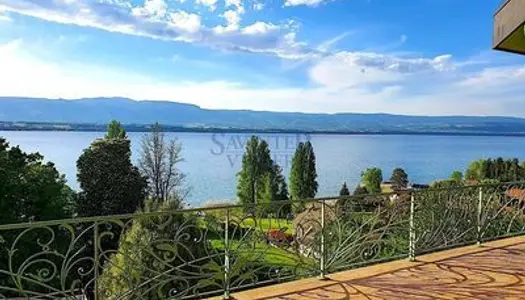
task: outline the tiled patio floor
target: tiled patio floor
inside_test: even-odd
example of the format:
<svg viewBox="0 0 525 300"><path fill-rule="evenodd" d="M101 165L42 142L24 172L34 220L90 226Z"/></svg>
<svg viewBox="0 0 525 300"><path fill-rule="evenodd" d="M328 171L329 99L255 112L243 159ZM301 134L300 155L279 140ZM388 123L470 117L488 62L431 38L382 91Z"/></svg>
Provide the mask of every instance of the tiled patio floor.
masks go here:
<svg viewBox="0 0 525 300"><path fill-rule="evenodd" d="M397 261L329 275L329 280L307 279L255 289L234 294L235 299L244 300L289 300L302 299L306 300L381 299L389 300L430 299L525 299L525 237L516 237L484 244L482 247L472 246L439 252L418 257L417 262Z"/></svg>

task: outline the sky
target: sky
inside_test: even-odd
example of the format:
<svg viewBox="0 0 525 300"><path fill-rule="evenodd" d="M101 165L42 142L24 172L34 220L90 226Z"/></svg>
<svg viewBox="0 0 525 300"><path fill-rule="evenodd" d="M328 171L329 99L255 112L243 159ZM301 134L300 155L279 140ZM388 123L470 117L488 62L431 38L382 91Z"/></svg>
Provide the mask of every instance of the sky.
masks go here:
<svg viewBox="0 0 525 300"><path fill-rule="evenodd" d="M385 113L424 115L494 115L525 116L525 57L491 50L493 15L502 1L498 0L202 0L0 0L0 96L18 96L73 99L88 97L126 97L138 100L165 100L196 104L204 108L221 109L242 109L328 113L344 112Z"/></svg>

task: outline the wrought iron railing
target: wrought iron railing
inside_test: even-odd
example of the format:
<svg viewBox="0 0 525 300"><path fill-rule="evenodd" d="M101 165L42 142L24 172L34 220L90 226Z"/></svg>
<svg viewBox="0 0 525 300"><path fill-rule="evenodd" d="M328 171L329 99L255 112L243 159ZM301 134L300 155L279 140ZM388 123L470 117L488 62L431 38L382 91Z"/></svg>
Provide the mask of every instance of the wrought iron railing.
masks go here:
<svg viewBox="0 0 525 300"><path fill-rule="evenodd" d="M227 206L116 216L99 217L5 225L0 225L0 299L22 298L31 299L182 299L201 298L221 294L227 299L233 291L301 278L315 276L324 277L333 272L400 258L416 259L417 255L442 249L476 243L523 233L525 229L525 183L457 187L452 189L409 190L386 194L288 201L250 206Z"/></svg>

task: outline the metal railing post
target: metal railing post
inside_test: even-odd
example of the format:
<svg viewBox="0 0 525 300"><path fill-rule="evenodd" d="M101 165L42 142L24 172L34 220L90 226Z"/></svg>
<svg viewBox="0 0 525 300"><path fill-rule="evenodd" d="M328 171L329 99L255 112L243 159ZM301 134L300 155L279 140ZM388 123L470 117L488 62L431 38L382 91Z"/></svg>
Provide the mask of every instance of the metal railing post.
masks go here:
<svg viewBox="0 0 525 300"><path fill-rule="evenodd" d="M477 211L477 245L480 246L482 242L482 236L481 238L482 230L482 211L483 191L481 185L479 188L478 204Z"/></svg>
<svg viewBox="0 0 525 300"><path fill-rule="evenodd" d="M325 279L326 274L325 265L325 204L326 206L325 200L321 200L321 235L320 256L320 277L321 279Z"/></svg>
<svg viewBox="0 0 525 300"><path fill-rule="evenodd" d="M224 276L224 290L223 299L230 299L231 297L230 284L230 250L229 233L230 213L230 209L227 209L226 215L225 226L224 231L225 229L225 243Z"/></svg>
<svg viewBox="0 0 525 300"><path fill-rule="evenodd" d="M411 261L415 261L415 233L414 222L415 198L413 190L410 195L411 195L410 202L410 210L409 231L409 260Z"/></svg>
<svg viewBox="0 0 525 300"><path fill-rule="evenodd" d="M99 231L99 225L97 221L95 221L94 224L94 237L93 241L94 251L94 280L93 284L94 289L93 294L94 292L94 300L98 300L98 287L99 267L99 251L98 247Z"/></svg>

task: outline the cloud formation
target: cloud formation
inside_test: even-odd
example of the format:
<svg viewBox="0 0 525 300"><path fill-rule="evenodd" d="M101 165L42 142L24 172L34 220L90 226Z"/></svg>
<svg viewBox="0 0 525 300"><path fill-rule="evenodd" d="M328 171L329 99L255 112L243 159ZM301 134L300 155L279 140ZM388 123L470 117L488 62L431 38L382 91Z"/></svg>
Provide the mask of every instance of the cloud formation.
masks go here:
<svg viewBox="0 0 525 300"><path fill-rule="evenodd" d="M314 56L318 55L317 51L309 48L306 44L295 40L295 26L291 26L289 22L278 24L260 21L256 21L243 27L240 23L244 8L241 2L236 0L227 0L225 4L233 9L226 11L223 15L226 21L227 25L206 26L199 15L183 11L173 11L169 8L164 0L146 0L142 6L133 6L130 2L122 0L92 0L88 1L66 0L41 1L27 0L0 0L0 9L53 22L96 28L107 31L171 41L202 44L215 48L233 51L268 54L287 59L296 59ZM201 5L205 5L212 9L216 4L217 0L199 0ZM253 30L258 27L262 30Z"/></svg>
<svg viewBox="0 0 525 300"><path fill-rule="evenodd" d="M55 98L106 97L127 97L135 99L167 100L191 103L207 108L247 109L282 111L323 112L363 112L367 113L382 112L425 115L512 115L524 116L523 96L525 88L522 84L525 74L525 65L486 68L478 71L464 72L455 67L451 59L438 57L422 59L363 53L344 52L319 61L310 68L308 76L312 82L311 86L300 87L283 85L271 87L263 86L251 87L240 81L222 79L199 82L188 81L172 82L156 78L151 75L108 66L94 65L88 62L67 62L41 57L31 45L19 40L0 45L0 95L8 95ZM426 78L417 93L407 91L411 84L418 84L421 77ZM359 64L366 65L371 78L362 79ZM503 74L511 74L514 79L508 82ZM27 84L27 74L31 74L31 84ZM323 79L323 74L331 78Z"/></svg>
<svg viewBox="0 0 525 300"><path fill-rule="evenodd" d="M1 7L0 8L0 22L10 22L11 20L11 18L7 15L6 10Z"/></svg>
<svg viewBox="0 0 525 300"><path fill-rule="evenodd" d="M285 6L306 6L315 7L321 4L322 3L327 2L327 0L285 0Z"/></svg>

